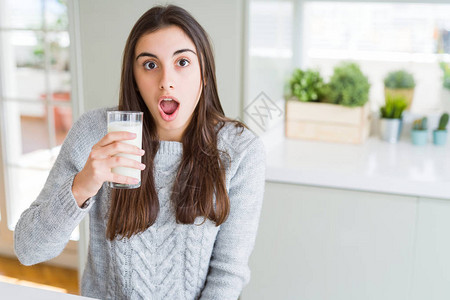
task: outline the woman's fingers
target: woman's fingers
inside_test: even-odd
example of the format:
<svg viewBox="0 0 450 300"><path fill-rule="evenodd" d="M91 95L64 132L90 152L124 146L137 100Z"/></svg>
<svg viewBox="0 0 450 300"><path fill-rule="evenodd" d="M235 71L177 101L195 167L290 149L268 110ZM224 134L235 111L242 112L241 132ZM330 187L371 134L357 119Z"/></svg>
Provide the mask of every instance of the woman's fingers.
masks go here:
<svg viewBox="0 0 450 300"><path fill-rule="evenodd" d="M110 144L109 145L98 148L93 151L91 156L96 159L104 159L111 156L121 153L130 154L138 156L143 156L145 152L144 150L132 145L120 142L114 142Z"/></svg>
<svg viewBox="0 0 450 300"><path fill-rule="evenodd" d="M103 147L108 145L116 141L132 140L136 138L136 134L134 133L129 132L125 131L117 131L113 132L110 132L103 137L96 145L97 146Z"/></svg>
<svg viewBox="0 0 450 300"><path fill-rule="evenodd" d="M108 168L123 167L135 168L136 169L143 170L145 169L145 165L135 160L124 157L118 156L117 156L107 159L107 162Z"/></svg>
<svg viewBox="0 0 450 300"><path fill-rule="evenodd" d="M144 155L145 151L136 146L120 142L116 142L106 146L105 146L103 150L105 151L106 155L112 156L117 154L120 153L125 153L140 156Z"/></svg>
<svg viewBox="0 0 450 300"><path fill-rule="evenodd" d="M139 180L136 178L125 176L113 173L111 173L111 175L109 179L107 180L115 183L126 184L135 184L139 183Z"/></svg>

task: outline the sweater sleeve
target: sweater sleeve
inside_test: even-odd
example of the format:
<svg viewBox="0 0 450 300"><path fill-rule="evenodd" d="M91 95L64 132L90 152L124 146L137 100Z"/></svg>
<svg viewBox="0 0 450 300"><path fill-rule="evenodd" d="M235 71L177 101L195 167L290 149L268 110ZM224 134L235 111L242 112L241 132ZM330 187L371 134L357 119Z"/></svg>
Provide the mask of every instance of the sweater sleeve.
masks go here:
<svg viewBox="0 0 450 300"><path fill-rule="evenodd" d="M237 171L231 179L229 191L230 207L230 213L228 218L221 226L217 235L213 250L206 282L200 298L204 300L209 299L238 299L243 288L250 281L250 270L248 264L249 257L253 249L257 232L263 199L265 180L265 155L263 143L259 138L254 138L248 145L244 145L245 149L240 157Z"/></svg>
<svg viewBox="0 0 450 300"><path fill-rule="evenodd" d="M92 205L92 201L84 210L78 206L72 192L72 186L75 175L83 168L93 144L93 135L89 133L89 125L95 121L84 114L75 124L69 132L62 146L59 154L51 170L44 186L37 198L22 214L14 230L14 246L15 252L20 262L25 265L31 265L52 259L62 252L69 240L72 232L85 216Z"/></svg>

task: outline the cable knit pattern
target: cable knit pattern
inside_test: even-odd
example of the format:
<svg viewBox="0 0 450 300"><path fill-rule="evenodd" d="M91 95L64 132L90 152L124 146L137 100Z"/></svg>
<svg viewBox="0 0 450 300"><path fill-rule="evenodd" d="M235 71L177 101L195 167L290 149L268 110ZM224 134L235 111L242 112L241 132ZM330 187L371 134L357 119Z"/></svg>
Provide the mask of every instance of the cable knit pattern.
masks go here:
<svg viewBox="0 0 450 300"><path fill-rule="evenodd" d="M174 181L182 156L182 144L178 142L161 141L154 165L155 184L160 205L160 210L156 222L145 231L128 238L111 241L106 239L107 216L110 203L111 190L105 183L86 208L82 209L77 206L71 191L74 176L82 169L93 145L106 134L106 108L85 113L74 125L67 137L42 192L29 208L22 215L15 230L15 251L22 264L30 265L53 258L61 252L68 241L71 233L86 214L90 214L90 239L87 262L81 284L82 295L104 299L237 299L243 287L248 283L250 276L248 261L256 237L263 196L265 172L265 157L262 141L246 128L242 133L231 124L227 124L218 133L218 148L228 153L230 157L226 170L226 185L230 200L230 214L226 222L217 227L212 221L198 217L193 224L176 224L175 211L170 196Z"/></svg>

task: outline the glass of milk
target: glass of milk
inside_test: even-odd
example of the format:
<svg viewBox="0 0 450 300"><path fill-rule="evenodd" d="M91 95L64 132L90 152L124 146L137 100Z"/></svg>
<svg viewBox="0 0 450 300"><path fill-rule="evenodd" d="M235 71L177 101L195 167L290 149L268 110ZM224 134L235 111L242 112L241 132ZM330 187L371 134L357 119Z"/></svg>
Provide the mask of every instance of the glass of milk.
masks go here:
<svg viewBox="0 0 450 300"><path fill-rule="evenodd" d="M133 111L107 111L107 128L108 132L123 131L131 132L136 134L136 139L121 141L123 143L134 145L142 149L142 132L143 112ZM141 187L141 170L127 167L116 167L112 168L112 172L121 175L123 175L139 179L139 183L135 184L123 184L111 182L108 183L111 188L130 189ZM121 156L141 162L141 156L123 153L119 153L113 156Z"/></svg>

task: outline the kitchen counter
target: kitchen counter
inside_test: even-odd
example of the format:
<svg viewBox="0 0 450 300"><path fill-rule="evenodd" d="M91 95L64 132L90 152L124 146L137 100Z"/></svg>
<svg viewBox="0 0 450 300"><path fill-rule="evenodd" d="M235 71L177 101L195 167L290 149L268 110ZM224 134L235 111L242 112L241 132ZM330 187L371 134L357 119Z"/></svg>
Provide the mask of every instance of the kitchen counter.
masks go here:
<svg viewBox="0 0 450 300"><path fill-rule="evenodd" d="M283 134L283 125L261 135L266 147L267 157L266 181L345 189L403 195L444 199L450 199L450 144L443 146L435 146L431 141L425 146L414 146L409 139L404 137L396 144L389 144L374 136L370 137L364 144L358 145L331 143L301 140L286 139Z"/></svg>

